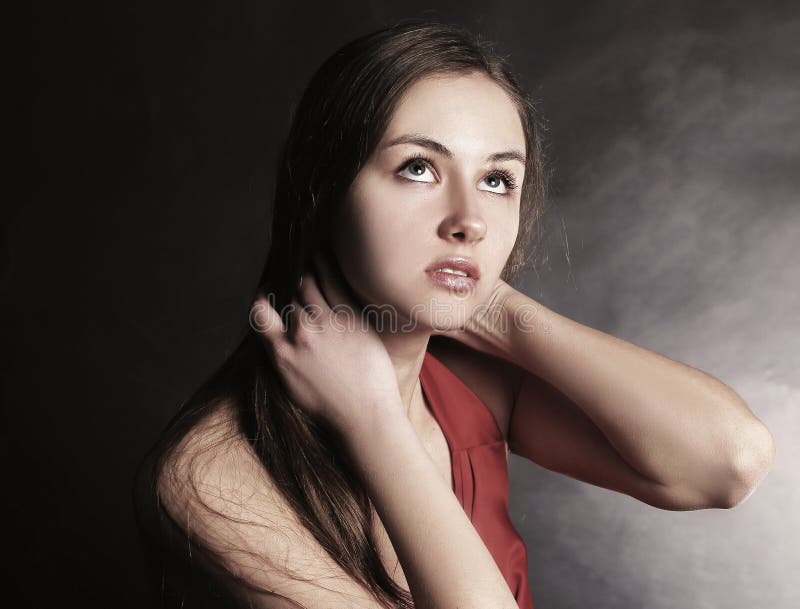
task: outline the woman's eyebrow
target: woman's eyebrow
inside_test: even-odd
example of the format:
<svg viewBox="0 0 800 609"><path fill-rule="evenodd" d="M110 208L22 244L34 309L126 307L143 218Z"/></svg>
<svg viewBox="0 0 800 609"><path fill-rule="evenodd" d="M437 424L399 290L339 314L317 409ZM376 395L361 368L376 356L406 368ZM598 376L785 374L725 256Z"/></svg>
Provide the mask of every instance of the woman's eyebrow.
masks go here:
<svg viewBox="0 0 800 609"><path fill-rule="evenodd" d="M454 155L448 148L441 143L429 137L419 134L404 134L389 141L381 148L385 149L396 145L405 144L412 144L427 148L451 160ZM491 162L495 162L509 160L516 160L525 166L525 156L520 152L516 150L511 150L494 153L486 157L486 161Z"/></svg>

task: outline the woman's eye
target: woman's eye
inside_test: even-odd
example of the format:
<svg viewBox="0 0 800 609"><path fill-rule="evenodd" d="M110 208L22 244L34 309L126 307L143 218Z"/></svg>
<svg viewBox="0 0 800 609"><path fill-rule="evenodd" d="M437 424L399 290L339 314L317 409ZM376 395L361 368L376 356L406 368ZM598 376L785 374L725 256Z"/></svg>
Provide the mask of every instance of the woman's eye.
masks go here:
<svg viewBox="0 0 800 609"><path fill-rule="evenodd" d="M497 194L508 195L517 187L513 175L503 170L499 170L492 173L481 181L486 182L492 188L502 187L504 190L498 192L494 190L489 191Z"/></svg>
<svg viewBox="0 0 800 609"><path fill-rule="evenodd" d="M492 189L501 188L506 189L497 193L500 194L506 194L511 188L501 176L497 174L491 174L481 181L489 184ZM497 191L492 190L493 193Z"/></svg>
<svg viewBox="0 0 800 609"><path fill-rule="evenodd" d="M401 166L399 173L402 177L406 177L414 181L431 182L435 181L431 173L429 162L422 158L412 158ZM424 176L426 171L432 179L417 179Z"/></svg>

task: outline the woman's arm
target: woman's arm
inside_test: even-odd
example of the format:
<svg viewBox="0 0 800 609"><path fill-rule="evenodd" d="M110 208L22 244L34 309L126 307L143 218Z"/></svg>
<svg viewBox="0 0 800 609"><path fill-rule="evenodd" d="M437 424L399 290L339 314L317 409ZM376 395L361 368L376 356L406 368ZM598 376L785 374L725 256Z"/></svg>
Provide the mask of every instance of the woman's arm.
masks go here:
<svg viewBox="0 0 800 609"><path fill-rule="evenodd" d="M212 573L218 585L238 601L236 606L264 609L297 609L296 602L310 609L383 609L382 605L342 570L301 523L247 441L238 431L236 411L231 408L213 414L190 433L165 463L158 481L160 503L181 531L173 538L172 552L200 575ZM517 605L497 567L448 485L442 480L407 418L363 418L343 436L355 457L377 511L391 539L418 609L517 609ZM207 548L223 568L211 569L202 548Z"/></svg>
<svg viewBox="0 0 800 609"><path fill-rule="evenodd" d="M526 373L509 415L508 444L514 452L537 462L544 460L545 466L671 509L695 509L699 507L731 507L750 494L769 469L776 453L770 432L733 390L707 373L569 319L535 301L500 281L490 308L463 332L450 336L471 347L513 362Z"/></svg>
<svg viewBox="0 0 800 609"><path fill-rule="evenodd" d="M342 304L350 314L359 310L345 293L343 280L319 257L317 273L304 272L297 305L290 311L287 325L266 297L260 294L252 308L254 327L260 334L291 398L306 410L326 420L341 433L404 570L414 602L419 609L512 609L518 606L499 569L451 489L441 477L409 421L397 383L397 373L381 338L371 324L340 318Z"/></svg>
<svg viewBox="0 0 800 609"><path fill-rule="evenodd" d="M398 409L364 408L359 411L366 413L343 432L373 502L400 561L416 606L421 609L514 609L518 606L500 570L447 483L440 476L408 419L403 416L392 416Z"/></svg>

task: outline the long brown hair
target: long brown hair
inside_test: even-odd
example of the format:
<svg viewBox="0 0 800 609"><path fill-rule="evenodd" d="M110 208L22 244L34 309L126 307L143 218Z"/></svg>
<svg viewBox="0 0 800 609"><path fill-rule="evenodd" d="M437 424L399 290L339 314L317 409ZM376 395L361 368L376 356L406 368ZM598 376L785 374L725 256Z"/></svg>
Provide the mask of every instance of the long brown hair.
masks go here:
<svg viewBox="0 0 800 609"><path fill-rule="evenodd" d="M541 121L534 100L523 92L503 57L493 51L490 44L457 25L414 19L399 22L351 41L331 55L313 75L298 105L278 164L270 252L253 297L259 288L271 296L276 310L282 311L290 301L306 262L326 239L325 234L348 187L381 138L401 96L417 79L434 74L483 72L506 91L518 109L526 141L526 165L521 193L519 234L500 277L509 283L538 258L549 177L545 167ZM177 555L166 542L168 536L183 536L183 548L203 557L202 569L226 573L220 559L163 509L157 483L171 454L192 429L223 404L233 404L238 417L237 432L246 438L300 521L339 566L386 607L413 608L413 599L393 581L382 564L372 538L372 504L335 430L291 402L259 338L247 323L237 347L210 378L187 399L144 460L137 476L136 499L140 530L151 543L160 579L168 565L183 572L184 581L208 576L194 571L185 554Z"/></svg>

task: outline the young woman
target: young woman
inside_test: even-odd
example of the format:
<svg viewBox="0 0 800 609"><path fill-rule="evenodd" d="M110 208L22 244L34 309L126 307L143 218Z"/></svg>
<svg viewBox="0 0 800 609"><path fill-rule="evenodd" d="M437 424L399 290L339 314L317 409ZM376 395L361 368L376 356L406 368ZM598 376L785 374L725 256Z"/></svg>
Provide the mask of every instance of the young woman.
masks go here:
<svg viewBox="0 0 800 609"><path fill-rule="evenodd" d="M333 608L532 608L525 547L507 515L507 450L577 479L627 494L659 508L677 510L733 506L753 490L772 462L772 436L735 393L707 374L574 322L536 303L509 284L539 247L547 181L536 109L505 64L487 45L456 26L407 20L353 41L332 55L313 77L297 109L279 167L270 252L241 345L183 407L145 461L137 484L140 526L156 548L168 598L183 606L229 606Z"/></svg>

